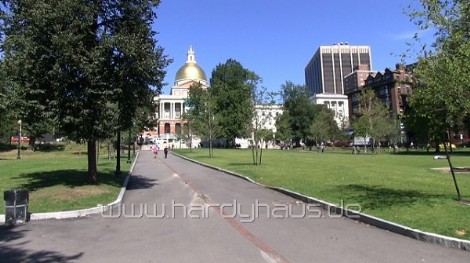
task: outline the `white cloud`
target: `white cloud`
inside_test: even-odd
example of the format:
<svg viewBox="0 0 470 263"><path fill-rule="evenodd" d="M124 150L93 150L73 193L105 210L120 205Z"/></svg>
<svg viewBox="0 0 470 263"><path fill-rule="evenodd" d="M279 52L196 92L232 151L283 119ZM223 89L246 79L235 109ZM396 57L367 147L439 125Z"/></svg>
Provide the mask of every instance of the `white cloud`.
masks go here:
<svg viewBox="0 0 470 263"><path fill-rule="evenodd" d="M426 29L428 30L416 31L406 31L400 32L393 34L389 34L385 36L390 40L395 41L407 40L411 40L416 36L417 36L422 39L424 38L428 38L431 34L433 31L430 29Z"/></svg>
<svg viewBox="0 0 470 263"><path fill-rule="evenodd" d="M407 31L409 32L404 32L393 34L391 34L387 35L387 39L388 38L391 40L397 41L402 40L409 40L413 39L413 38L416 34L416 32L415 32Z"/></svg>

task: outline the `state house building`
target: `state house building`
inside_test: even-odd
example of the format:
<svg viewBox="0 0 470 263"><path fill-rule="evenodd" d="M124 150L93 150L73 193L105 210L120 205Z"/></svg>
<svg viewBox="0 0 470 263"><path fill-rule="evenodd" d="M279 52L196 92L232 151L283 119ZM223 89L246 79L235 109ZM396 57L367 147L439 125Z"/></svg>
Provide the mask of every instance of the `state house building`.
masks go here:
<svg viewBox="0 0 470 263"><path fill-rule="evenodd" d="M203 69L196 63L194 51L190 45L187 55L187 61L176 73L174 84L172 87L169 95L159 95L154 98L157 106L156 110L157 126L157 137L165 139L176 139L176 134L181 134L183 125L186 123L183 119L183 113L186 111L184 103L189 94L189 88L194 84L200 84L203 89L207 89L208 85L206 75Z"/></svg>
<svg viewBox="0 0 470 263"><path fill-rule="evenodd" d="M156 108L156 117L157 121L156 126L153 131L145 132L143 136L149 137L153 140L157 140L158 144L172 141L175 142L179 139L177 135L182 133L182 129L187 123L183 118L183 114L186 110L185 101L189 95L189 88L193 85L199 85L204 89L208 89L208 81L205 72L196 62L195 57L195 52L190 45L187 55L187 62L176 72L175 80L169 95L162 94L154 97ZM270 130L275 134L276 132L275 123L277 115L282 114L282 105L255 105L257 120L260 125L259 129L266 129ZM174 147L193 147L199 144L200 138L196 136L191 138L191 142L185 142L184 144L176 143ZM250 138L237 138L238 142L242 148L247 148L250 142Z"/></svg>

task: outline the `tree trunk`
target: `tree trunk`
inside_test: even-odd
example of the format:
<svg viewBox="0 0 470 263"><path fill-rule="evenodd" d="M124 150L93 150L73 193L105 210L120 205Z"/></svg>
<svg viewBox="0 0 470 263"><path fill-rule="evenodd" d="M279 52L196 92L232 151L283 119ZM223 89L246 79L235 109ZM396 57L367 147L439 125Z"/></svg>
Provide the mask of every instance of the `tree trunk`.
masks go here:
<svg viewBox="0 0 470 263"><path fill-rule="evenodd" d="M111 143L109 139L108 138L107 143L108 158L108 160L111 160Z"/></svg>
<svg viewBox="0 0 470 263"><path fill-rule="evenodd" d="M34 136L30 136L29 147L29 148L33 150L33 151L36 150L36 137ZM20 140L22 139L20 138L19 138ZM21 134L20 136L22 136Z"/></svg>
<svg viewBox="0 0 470 263"><path fill-rule="evenodd" d="M252 146L251 144L252 154L253 165L256 165L255 155L254 151L255 151L253 144Z"/></svg>
<svg viewBox="0 0 470 263"><path fill-rule="evenodd" d="M256 162L255 165L256 165L260 164L258 162L258 154L259 150L258 145L259 147L259 142L258 140L255 144L256 149L255 152L255 158Z"/></svg>
<svg viewBox="0 0 470 263"><path fill-rule="evenodd" d="M121 167L120 163L121 159L121 134L119 130L117 133L116 151L117 152L116 157L116 166L115 175L121 175Z"/></svg>
<svg viewBox="0 0 470 263"><path fill-rule="evenodd" d="M99 162L100 148L100 140L98 140L96 144L96 158L97 166Z"/></svg>
<svg viewBox="0 0 470 263"><path fill-rule="evenodd" d="M88 161L88 167L87 182L92 184L96 184L97 182L97 170L96 151L96 141L94 140L88 140L87 144L87 148L88 154L87 153Z"/></svg>
<svg viewBox="0 0 470 263"><path fill-rule="evenodd" d="M259 165L261 165L262 159L263 148L261 146L260 150L259 163Z"/></svg>

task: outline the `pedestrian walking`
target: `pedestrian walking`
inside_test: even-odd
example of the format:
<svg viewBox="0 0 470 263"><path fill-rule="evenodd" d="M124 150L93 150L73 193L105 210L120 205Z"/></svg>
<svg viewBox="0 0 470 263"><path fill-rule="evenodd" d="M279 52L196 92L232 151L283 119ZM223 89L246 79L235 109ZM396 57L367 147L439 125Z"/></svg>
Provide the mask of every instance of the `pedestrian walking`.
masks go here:
<svg viewBox="0 0 470 263"><path fill-rule="evenodd" d="M169 150L167 146L165 146L164 151L164 158L166 159L168 154L168 150Z"/></svg>
<svg viewBox="0 0 470 263"><path fill-rule="evenodd" d="M153 143L152 147L151 149L154 155L154 159L156 159L158 152L158 147L156 143Z"/></svg>

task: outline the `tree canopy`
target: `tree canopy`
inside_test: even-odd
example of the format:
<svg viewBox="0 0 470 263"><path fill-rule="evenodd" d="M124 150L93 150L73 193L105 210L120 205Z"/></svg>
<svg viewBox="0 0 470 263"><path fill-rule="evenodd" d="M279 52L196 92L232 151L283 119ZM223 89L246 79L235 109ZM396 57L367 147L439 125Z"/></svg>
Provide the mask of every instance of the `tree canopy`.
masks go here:
<svg viewBox="0 0 470 263"><path fill-rule="evenodd" d="M220 132L220 136L227 139L231 146L235 146L235 138L247 138L252 127L253 111L254 104L252 98L253 90L261 78L253 72L244 68L237 60L229 59L223 64L218 64L212 72L209 89L213 99L214 109L218 116L218 124L221 128Z"/></svg>
<svg viewBox="0 0 470 263"><path fill-rule="evenodd" d="M420 123L422 127L428 127L428 132L418 132L428 134L430 139L443 139L443 134L451 130L460 131L465 124L470 112L470 89L468 85L470 78L470 35L470 2L462 0L444 1L437 0L435 1L420 1L420 6L411 7L410 17L421 30L427 30L431 29L435 31L435 40L431 49L423 45L424 54L420 57L416 68L414 72L418 81L417 88L411 98L411 105L413 109L408 116L408 123L412 117L415 123Z"/></svg>
<svg viewBox="0 0 470 263"><path fill-rule="evenodd" d="M309 139L313 141L318 145L320 142L335 141L341 137L341 133L337 123L334 119L334 111L328 108L324 105L314 105L315 111L314 118L310 126L310 130Z"/></svg>
<svg viewBox="0 0 470 263"><path fill-rule="evenodd" d="M396 116L392 115L388 108L380 102L373 90L369 89L365 89L361 91L360 102L360 117L354 121L353 125L354 127L354 134L363 138L369 137L374 143L379 142L384 139L393 139L395 138L399 128L396 120Z"/></svg>
<svg viewBox="0 0 470 263"><path fill-rule="evenodd" d="M313 120L315 112L314 105L310 102L306 86L296 85L290 81L286 81L286 83L281 86L281 94L283 98L284 102L284 110L286 111L290 128L290 132L293 140L296 145L300 145L299 144L301 140L305 141L309 135L310 131L310 126Z"/></svg>
<svg viewBox="0 0 470 263"><path fill-rule="evenodd" d="M161 89L166 66L171 62L163 53L164 49L157 45L156 34L151 28L159 1L116 1L112 0L90 1L57 0L53 1L37 0L11 0L2 2L1 14L2 48L4 69L14 89L11 95L17 97L18 119L22 119L26 126L31 127L39 123L51 123L57 127L60 132L75 140L84 140L88 142L88 179L92 182L96 181L95 143L97 139L108 137L116 131L130 128L137 111L151 104L153 95Z"/></svg>

